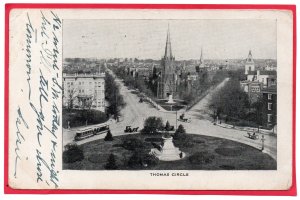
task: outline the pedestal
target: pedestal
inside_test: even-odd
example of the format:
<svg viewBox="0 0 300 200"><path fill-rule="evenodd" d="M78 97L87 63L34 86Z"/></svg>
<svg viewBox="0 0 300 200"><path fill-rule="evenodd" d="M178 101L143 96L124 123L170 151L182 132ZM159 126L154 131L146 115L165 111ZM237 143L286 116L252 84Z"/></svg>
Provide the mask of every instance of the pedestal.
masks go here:
<svg viewBox="0 0 300 200"><path fill-rule="evenodd" d="M151 154L155 156L160 160L165 161L170 161L179 160L185 157L185 153L179 150L179 148L175 147L173 143L173 138L171 137L162 137L163 139L163 145L161 150L160 151L157 149L151 149L150 155Z"/></svg>

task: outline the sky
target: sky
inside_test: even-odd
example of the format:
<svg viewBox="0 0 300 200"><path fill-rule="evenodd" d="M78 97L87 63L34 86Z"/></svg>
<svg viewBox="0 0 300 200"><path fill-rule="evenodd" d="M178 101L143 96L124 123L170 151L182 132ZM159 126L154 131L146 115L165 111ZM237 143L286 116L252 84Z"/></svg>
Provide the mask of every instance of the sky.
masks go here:
<svg viewBox="0 0 300 200"><path fill-rule="evenodd" d="M136 58L143 59L147 58L156 59L161 59L164 53L167 31L169 24L173 54L177 60L199 59L202 48L204 59L245 59L251 49L254 59L276 59L276 20L246 19L238 20L234 19L218 20L124 20L63 20L63 58L72 58L76 57L85 58Z"/></svg>

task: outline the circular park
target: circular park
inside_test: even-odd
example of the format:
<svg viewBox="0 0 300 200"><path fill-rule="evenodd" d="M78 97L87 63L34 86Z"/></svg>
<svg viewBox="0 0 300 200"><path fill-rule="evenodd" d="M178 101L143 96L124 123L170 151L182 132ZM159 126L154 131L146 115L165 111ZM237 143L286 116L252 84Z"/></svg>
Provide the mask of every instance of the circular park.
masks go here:
<svg viewBox="0 0 300 200"><path fill-rule="evenodd" d="M97 140L73 147L68 149L63 152L63 168L71 170L276 170L276 161L268 155L255 148L248 145L225 139L207 136L183 133L185 134L172 133L168 139L172 138L174 146L178 152L184 152L184 156L180 156L180 159L168 161L160 159L151 153L154 149L157 151L161 151L165 136L159 133L153 134L146 134L140 133L113 137L110 132L104 139Z"/></svg>

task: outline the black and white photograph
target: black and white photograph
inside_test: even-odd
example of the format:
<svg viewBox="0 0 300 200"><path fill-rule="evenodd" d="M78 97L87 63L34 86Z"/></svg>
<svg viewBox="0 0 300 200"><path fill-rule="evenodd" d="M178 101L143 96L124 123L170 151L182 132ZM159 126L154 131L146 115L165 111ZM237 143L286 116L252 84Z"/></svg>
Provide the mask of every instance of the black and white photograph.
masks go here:
<svg viewBox="0 0 300 200"><path fill-rule="evenodd" d="M184 191L190 194L216 194L209 191L235 191L240 194L262 194L266 191L273 191L277 195L291 191L295 185L295 153L295 83L296 73L294 7L243 7L210 5L206 7L193 5L125 5L85 5L63 5L54 9L56 5L26 5L30 8L11 7L7 23L9 59L5 70L7 104L5 116L8 159L7 164L7 189L16 193L23 189L46 193L50 190L54 192L103 193L149 192L156 191L169 193ZM31 6L42 6L38 10Z"/></svg>
<svg viewBox="0 0 300 200"><path fill-rule="evenodd" d="M63 19L62 24L62 156L62 170L151 170L151 176L163 176L162 170L277 170L277 19L223 19ZM185 172L178 175L184 176Z"/></svg>

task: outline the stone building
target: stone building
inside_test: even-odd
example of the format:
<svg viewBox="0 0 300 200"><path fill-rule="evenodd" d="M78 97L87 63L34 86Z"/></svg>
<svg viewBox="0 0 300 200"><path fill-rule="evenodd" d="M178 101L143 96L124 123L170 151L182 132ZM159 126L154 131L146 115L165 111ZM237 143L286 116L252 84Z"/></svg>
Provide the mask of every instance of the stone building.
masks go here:
<svg viewBox="0 0 300 200"><path fill-rule="evenodd" d="M176 82L177 76L175 72L175 58L172 54L171 43L170 32L168 27L167 36L165 49L165 53L161 61L161 65L162 67L158 85L158 97L161 98L166 98L170 95L176 96Z"/></svg>
<svg viewBox="0 0 300 200"><path fill-rule="evenodd" d="M89 74L67 74L63 73L63 106L71 108L82 109L92 109L99 110L105 113L105 73Z"/></svg>

